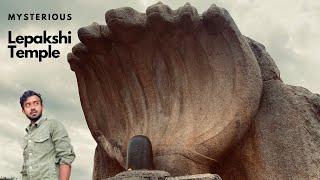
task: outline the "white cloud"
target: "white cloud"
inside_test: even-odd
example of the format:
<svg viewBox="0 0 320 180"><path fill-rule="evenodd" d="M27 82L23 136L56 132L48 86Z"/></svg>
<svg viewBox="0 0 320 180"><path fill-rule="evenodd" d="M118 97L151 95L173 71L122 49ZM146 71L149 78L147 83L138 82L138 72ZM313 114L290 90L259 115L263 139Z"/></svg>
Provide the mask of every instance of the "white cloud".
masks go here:
<svg viewBox="0 0 320 180"><path fill-rule="evenodd" d="M39 62L35 59L9 59L9 52L7 48L1 48L0 52L3 60L0 69L1 98L0 109L1 116L0 121L1 146L0 153L0 176L10 176L21 177L20 172L22 164L22 150L19 145L21 137L23 137L25 128L29 122L22 113L19 103L19 98L25 90L32 89L41 93L44 100L45 110L44 115L51 118L56 118L63 122L70 135L77 157L73 165L72 174L72 179L86 180L91 179L93 166L93 157L96 144L91 135L82 112L75 75L70 69L66 56L74 44L66 45L52 45L61 52L61 58L54 60L44 59L43 62ZM13 30L17 34L28 34L33 35L42 33L44 27L32 26L27 26ZM47 28L47 34L54 34L58 32L52 28ZM74 27L65 27L64 33L71 29L75 33ZM30 45L30 49L36 49L41 48L37 45ZM1 36L1 42L7 42L6 36ZM45 49L47 45L39 45ZM74 34L73 40L77 40Z"/></svg>
<svg viewBox="0 0 320 180"><path fill-rule="evenodd" d="M61 58L54 60L44 60L40 64L37 60L23 59L10 59L6 33L0 35L1 46L0 51L1 56L0 77L0 111L1 115L0 120L0 176L20 176L19 172L21 167L22 159L22 152L19 146L19 137L23 136L24 128L28 122L21 113L18 100L24 90L33 89L41 92L45 101L46 115L57 118L64 123L69 133L77 155L73 168L72 179L83 180L91 179L93 164L93 155L96 144L89 131L81 108L75 74L71 71L66 58L67 54L78 41L76 35L78 27L87 25L95 21L104 25L104 14L107 9L129 6L143 13L149 5L159 2L157 0L148 1L144 0L134 1L91 1L77 0L69 3L63 10L69 9L73 14L73 21L58 26L48 23L23 23L12 26L1 26L1 32L6 32L10 29L18 34L33 34L41 32L44 28L50 33L56 33L57 29L65 31L71 30L73 34L72 45L55 45L61 51ZM320 86L319 82L320 73L319 68L320 64L318 52L320 37L320 1L300 0L293 2L289 0L278 1L274 0L268 1L244 0L233 1L229 0L203 1L189 0L191 4L197 8L199 13L208 9L210 5L214 3L228 10L243 34L263 43L280 68L282 78L286 83L305 87L316 93L320 93ZM188 2L183 0L174 1L164 0L162 2L169 5L172 9L176 9Z"/></svg>

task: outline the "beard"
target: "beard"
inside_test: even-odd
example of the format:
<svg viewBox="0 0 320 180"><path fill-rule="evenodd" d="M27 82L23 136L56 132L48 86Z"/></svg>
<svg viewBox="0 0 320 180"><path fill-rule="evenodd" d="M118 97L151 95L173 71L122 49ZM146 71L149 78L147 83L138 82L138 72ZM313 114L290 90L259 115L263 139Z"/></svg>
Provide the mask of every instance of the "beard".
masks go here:
<svg viewBox="0 0 320 180"><path fill-rule="evenodd" d="M26 115L29 120L36 121L41 118L42 114L42 110L38 115L34 116L28 115Z"/></svg>

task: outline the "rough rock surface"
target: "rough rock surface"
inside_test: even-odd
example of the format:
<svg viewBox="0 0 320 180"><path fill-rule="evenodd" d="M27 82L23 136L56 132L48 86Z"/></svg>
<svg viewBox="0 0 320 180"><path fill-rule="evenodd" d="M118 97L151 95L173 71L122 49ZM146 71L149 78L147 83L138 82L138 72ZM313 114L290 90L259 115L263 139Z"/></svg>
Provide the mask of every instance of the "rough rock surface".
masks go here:
<svg viewBox="0 0 320 180"><path fill-rule="evenodd" d="M107 178L101 180L221 180L220 176L216 174L201 174L184 176L180 176L172 177L168 172L156 170L132 170L130 171L125 171L118 174L113 177Z"/></svg>
<svg viewBox="0 0 320 180"><path fill-rule="evenodd" d="M82 43L77 44L68 56L68 60L77 78L82 107L90 130L97 143L93 176L94 180L110 177L124 170L127 144L132 136L141 134L148 136L153 144L155 169L166 171L175 176L204 173L217 173L224 179L319 179L320 175L320 122L320 97L303 88L286 85L281 80L280 73L273 60L262 45L242 35L227 11L214 5L201 15L189 3L175 11L161 3L148 7L146 14L140 13L130 8L110 9L106 14L107 25L93 24L87 27L79 29L78 34Z"/></svg>
<svg viewBox="0 0 320 180"><path fill-rule="evenodd" d="M217 173L224 179L320 179L320 95L311 93L306 88L287 85L281 81L279 72L273 60L262 45L248 38L251 47L256 56L260 66L263 77L263 91L259 110L248 133L239 144L227 152L221 162L211 170Z"/></svg>
<svg viewBox="0 0 320 180"><path fill-rule="evenodd" d="M151 171L149 170L132 170L130 171L125 171L120 173L115 176L110 178L102 179L103 180L164 180L169 177L171 177L171 176L168 172L156 170Z"/></svg>
<svg viewBox="0 0 320 180"><path fill-rule="evenodd" d="M176 177L169 177L165 179L167 180L222 180L220 176L216 174L197 174L195 175L180 176Z"/></svg>

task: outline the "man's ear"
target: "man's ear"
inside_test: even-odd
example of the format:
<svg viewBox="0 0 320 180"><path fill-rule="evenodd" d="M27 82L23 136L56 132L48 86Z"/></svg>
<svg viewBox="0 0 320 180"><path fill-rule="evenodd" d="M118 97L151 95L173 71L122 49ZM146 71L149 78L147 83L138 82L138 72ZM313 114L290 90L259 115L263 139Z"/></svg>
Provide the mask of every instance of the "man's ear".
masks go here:
<svg viewBox="0 0 320 180"><path fill-rule="evenodd" d="M26 115L25 111L22 107L22 113Z"/></svg>

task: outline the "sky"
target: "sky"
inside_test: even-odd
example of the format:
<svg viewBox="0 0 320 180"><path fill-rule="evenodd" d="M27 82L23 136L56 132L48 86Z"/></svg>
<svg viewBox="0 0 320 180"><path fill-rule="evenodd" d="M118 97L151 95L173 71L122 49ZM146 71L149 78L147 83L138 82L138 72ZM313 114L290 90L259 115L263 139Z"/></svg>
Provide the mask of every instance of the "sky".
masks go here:
<svg viewBox="0 0 320 180"><path fill-rule="evenodd" d="M94 22L105 24L104 15L107 10L122 7L131 7L143 13L147 7L158 2L151 0L123 0L119 1L109 0L71 0L67 1L57 0L53 1L47 0L0 0L0 83L0 135L0 176L13 176L21 179L22 156L21 139L24 135L24 128L29 124L29 120L22 114L19 99L23 92L30 89L38 92L43 96L45 110L44 116L60 120L65 126L69 134L77 157L72 166L71 180L89 180L92 176L94 151L97 144L92 137L85 120L80 102L75 74L70 69L66 56L73 46L79 42L76 31L81 27L86 26ZM247 36L263 44L275 61L281 73L281 77L284 83L297 86L302 86L314 93L320 94L320 85L319 81L320 73L320 61L318 52L320 45L320 0L272 0L266 1L258 0L217 0L213 1L195 0L186 1L182 0L163 0L163 4L167 4L174 10L188 2L197 8L200 15L214 3L228 10L243 35ZM54 59L45 59L41 62L35 59L24 59L10 58L10 52L8 48L8 30L16 34L28 34L32 35L41 34L43 30L55 35L59 30L72 32L72 44L53 45L60 51L60 58ZM68 21L8 21L8 13L72 13L72 20ZM30 48L40 49L41 45L31 45Z"/></svg>

